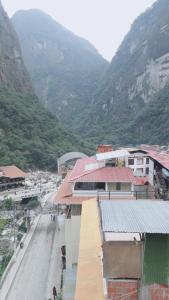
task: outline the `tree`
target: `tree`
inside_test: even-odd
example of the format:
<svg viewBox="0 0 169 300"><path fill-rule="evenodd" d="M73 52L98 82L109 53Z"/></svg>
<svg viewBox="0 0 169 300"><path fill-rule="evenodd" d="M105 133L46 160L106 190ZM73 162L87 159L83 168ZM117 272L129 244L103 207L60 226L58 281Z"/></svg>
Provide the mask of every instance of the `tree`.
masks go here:
<svg viewBox="0 0 169 300"><path fill-rule="evenodd" d="M14 202L12 198L6 198L5 201L4 205L7 210L11 210L13 207L14 206Z"/></svg>

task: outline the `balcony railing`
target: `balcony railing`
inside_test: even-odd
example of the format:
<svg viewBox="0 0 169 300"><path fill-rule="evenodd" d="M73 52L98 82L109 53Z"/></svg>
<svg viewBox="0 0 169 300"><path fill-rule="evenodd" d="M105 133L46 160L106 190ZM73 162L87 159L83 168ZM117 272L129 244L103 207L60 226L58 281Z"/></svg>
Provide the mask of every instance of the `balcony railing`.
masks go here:
<svg viewBox="0 0 169 300"><path fill-rule="evenodd" d="M93 197L97 197L98 195L103 197L116 196L122 196L120 197L127 196L132 196L133 194L134 193L130 191L126 192L128 191L115 191L111 192L107 191L89 190L76 190L73 192L73 196L79 196L84 197L82 196L86 197L90 196Z"/></svg>

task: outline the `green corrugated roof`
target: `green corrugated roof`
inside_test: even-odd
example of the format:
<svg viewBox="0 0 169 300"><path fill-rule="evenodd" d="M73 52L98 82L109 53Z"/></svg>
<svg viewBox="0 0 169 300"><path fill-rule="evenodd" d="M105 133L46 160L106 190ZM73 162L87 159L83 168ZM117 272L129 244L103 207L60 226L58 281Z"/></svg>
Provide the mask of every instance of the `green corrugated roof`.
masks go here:
<svg viewBox="0 0 169 300"><path fill-rule="evenodd" d="M146 234L145 250L144 254L143 275L143 284L147 285L155 283L164 284L169 284L169 235L163 234Z"/></svg>

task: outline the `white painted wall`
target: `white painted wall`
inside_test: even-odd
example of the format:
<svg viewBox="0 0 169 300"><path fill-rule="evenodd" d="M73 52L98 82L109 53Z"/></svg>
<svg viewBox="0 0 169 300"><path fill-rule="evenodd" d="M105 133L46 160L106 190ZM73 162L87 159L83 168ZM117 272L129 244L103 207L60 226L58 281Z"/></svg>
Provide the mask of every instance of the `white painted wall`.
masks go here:
<svg viewBox="0 0 169 300"><path fill-rule="evenodd" d="M135 176L144 176L148 175L146 173L146 168L149 168L149 163L146 162L147 157L148 158L145 154L141 153L137 152L139 153L135 153L131 155L130 156L125 158L125 165L126 167L130 167L134 173ZM134 164L132 165L129 164L129 159L134 159ZM140 159L142 159L142 163L140 163Z"/></svg>
<svg viewBox="0 0 169 300"><path fill-rule="evenodd" d="M149 183L152 185L154 185L154 162L151 158L149 161Z"/></svg>
<svg viewBox="0 0 169 300"><path fill-rule="evenodd" d="M79 243L80 241L80 225L81 217L79 216L71 216L71 219L66 219L65 222L65 236L66 254L66 268L72 268L72 265L78 262Z"/></svg>

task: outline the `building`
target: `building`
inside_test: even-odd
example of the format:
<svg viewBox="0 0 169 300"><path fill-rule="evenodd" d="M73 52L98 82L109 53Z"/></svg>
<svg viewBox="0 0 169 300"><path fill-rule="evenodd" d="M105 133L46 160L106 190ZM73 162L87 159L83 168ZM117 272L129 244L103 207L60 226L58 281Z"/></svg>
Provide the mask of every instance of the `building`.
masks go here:
<svg viewBox="0 0 169 300"><path fill-rule="evenodd" d="M129 156L125 158L125 166L131 168L135 176L148 176L149 174L149 156L148 156L146 151L140 149L136 149L132 148L134 149L126 149L128 150L130 154Z"/></svg>
<svg viewBox="0 0 169 300"><path fill-rule="evenodd" d="M13 165L11 166L0 166L0 191L3 191L11 189L16 188L22 187L25 183L25 181L26 173L21 170L17 167Z"/></svg>
<svg viewBox="0 0 169 300"><path fill-rule="evenodd" d="M97 151L95 152L99 153L102 153L109 152L113 151L113 149L112 145L108 145L102 144L97 147Z"/></svg>
<svg viewBox="0 0 169 300"><path fill-rule="evenodd" d="M163 201L155 201L149 200L143 201L111 201L105 200L98 202L94 200L83 202L79 254L77 270L77 275L75 295L75 300L96 299L105 299L112 300L117 299L140 300L164 300L169 299L169 256L168 252L169 240L169 204Z"/></svg>
<svg viewBox="0 0 169 300"><path fill-rule="evenodd" d="M134 176L133 172L130 167L125 167L123 163L125 160L125 156L129 156L129 152L125 150L118 151L97 154L96 157L86 157L78 160L72 170L70 170L60 186L60 187L56 196L55 201L60 211L64 211L66 216L65 219L65 241L67 260L67 268L72 268L77 263L78 255L78 249L80 233L81 209L83 201L93 198L97 198L99 200L105 199L114 200L134 200L142 198L149 198L148 181L147 177Z"/></svg>

